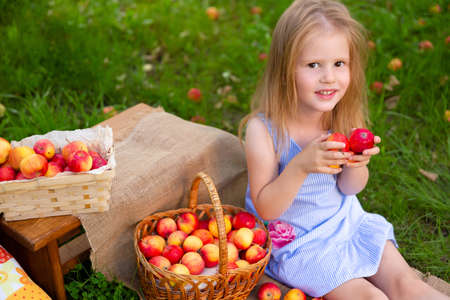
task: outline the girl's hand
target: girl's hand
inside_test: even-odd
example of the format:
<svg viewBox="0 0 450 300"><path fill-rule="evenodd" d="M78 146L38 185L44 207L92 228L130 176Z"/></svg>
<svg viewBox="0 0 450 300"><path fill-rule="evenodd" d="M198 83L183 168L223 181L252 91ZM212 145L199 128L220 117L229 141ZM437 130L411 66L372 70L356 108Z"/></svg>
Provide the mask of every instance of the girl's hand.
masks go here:
<svg viewBox="0 0 450 300"><path fill-rule="evenodd" d="M355 168L357 167L366 166L369 162L372 155L377 155L380 151L379 147L375 146L372 148L364 150L362 154L360 155L352 155L348 160L345 165L345 167ZM374 144L378 144L381 142L381 138L379 136L375 136L374 139Z"/></svg>
<svg viewBox="0 0 450 300"><path fill-rule="evenodd" d="M330 151L332 149L341 149L345 147L345 144L341 142L331 141L326 141L330 134L326 134L318 137L311 141L294 159L294 163L305 173L318 173L337 174L341 172L343 168L337 167L339 168L330 167L333 165L337 165L337 166L346 164L348 159L352 154L348 152Z"/></svg>

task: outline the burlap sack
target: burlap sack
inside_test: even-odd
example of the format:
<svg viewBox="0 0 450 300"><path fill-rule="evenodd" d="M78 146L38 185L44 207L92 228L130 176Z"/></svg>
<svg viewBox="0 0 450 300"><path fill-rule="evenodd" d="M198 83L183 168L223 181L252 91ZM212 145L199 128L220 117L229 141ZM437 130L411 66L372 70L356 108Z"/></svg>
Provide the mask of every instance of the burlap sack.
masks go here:
<svg viewBox="0 0 450 300"><path fill-rule="evenodd" d="M163 112L153 112L144 117L125 139L115 145L117 167L112 189L111 209L104 213L87 214L81 215L80 219L85 230L92 250L91 257L93 268L103 273L110 279L116 278L132 288L137 289L139 285L136 273L136 258L133 243L133 235L136 224L145 217L158 211L187 207L187 195L196 172L202 171L211 176L218 189L222 202L239 206L243 205L247 177L244 153L237 137L222 130L185 121L171 114ZM199 203L209 201L205 188L201 185Z"/></svg>

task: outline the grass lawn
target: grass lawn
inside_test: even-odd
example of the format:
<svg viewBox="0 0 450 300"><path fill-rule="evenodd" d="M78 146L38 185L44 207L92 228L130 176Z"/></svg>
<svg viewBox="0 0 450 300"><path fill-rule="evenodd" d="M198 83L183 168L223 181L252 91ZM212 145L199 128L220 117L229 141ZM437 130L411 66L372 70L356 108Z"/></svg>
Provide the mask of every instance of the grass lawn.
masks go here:
<svg viewBox="0 0 450 300"><path fill-rule="evenodd" d="M51 131L90 127L111 115L103 113L103 108L112 105L117 112L140 102L162 107L168 112L235 133L240 119L249 111L249 100L266 62L260 55L268 52L271 39L271 31L280 15L291 1L185 0L181 1L157 0L38 1L24 0L8 1L0 0L0 102L6 109L0 120L0 135L9 140L19 140L27 136ZM450 206L448 194L450 145L449 117L444 114L449 108L449 40L450 8L446 1L417 1L345 0L353 16L365 25L375 46L371 51L367 75L371 123L370 129L382 138L381 154L373 158L369 166L371 177L365 190L358 195L365 210L381 214L393 224L401 253L412 266L424 272L429 272L449 281L449 253ZM87 266L80 266L66 277L67 287L73 298L112 299L130 298L133 293L120 284L107 282L101 274L95 273ZM202 101L194 102L187 99L187 92L192 86L202 91ZM216 6L221 14L217 20L210 20L205 13L207 6ZM387 67L392 58L400 58L404 65L394 72ZM369 88L375 80L385 83L380 94ZM424 39L432 42L432 48L420 49ZM434 181L423 174L423 170L438 175ZM251 14L253 5L263 8L260 14Z"/></svg>

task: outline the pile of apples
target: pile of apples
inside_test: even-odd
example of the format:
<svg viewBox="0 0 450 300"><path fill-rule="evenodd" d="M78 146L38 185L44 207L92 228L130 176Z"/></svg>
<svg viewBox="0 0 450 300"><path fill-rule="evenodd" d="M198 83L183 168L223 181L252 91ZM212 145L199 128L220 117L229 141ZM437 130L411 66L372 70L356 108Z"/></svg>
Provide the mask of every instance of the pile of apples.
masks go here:
<svg viewBox="0 0 450 300"><path fill-rule="evenodd" d="M41 176L52 177L61 172L69 171L74 172L83 172L98 168L108 163L101 155L94 151L88 149L85 143L81 141L74 141L67 144L62 148L61 153L58 153L53 143L47 139L39 139L33 146L33 148L26 146L21 146L13 148L9 142L5 139L0 137L0 181L19 180L36 178Z"/></svg>
<svg viewBox="0 0 450 300"><path fill-rule="evenodd" d="M143 237L138 243L140 251L150 263L159 268L181 274L201 275L204 269L216 267L219 263L219 246L217 221L214 216L207 220L200 220L195 213L187 212L181 214L175 218L167 217L158 220L156 227L156 232ZM266 231L256 226L255 216L247 212L239 212L233 216L228 214L224 216L227 239L228 260L227 269L234 269L247 266L256 263L266 256L267 252L264 246L267 239Z"/></svg>
<svg viewBox="0 0 450 300"><path fill-rule="evenodd" d="M257 297L258 295L258 300L281 300L282 293L280 289L275 283L271 282L266 282L261 285L258 290ZM284 295L283 300L307 300L306 295L300 289L296 288L292 288ZM322 296L321 298L314 297L316 298L311 298L311 300L323 300Z"/></svg>

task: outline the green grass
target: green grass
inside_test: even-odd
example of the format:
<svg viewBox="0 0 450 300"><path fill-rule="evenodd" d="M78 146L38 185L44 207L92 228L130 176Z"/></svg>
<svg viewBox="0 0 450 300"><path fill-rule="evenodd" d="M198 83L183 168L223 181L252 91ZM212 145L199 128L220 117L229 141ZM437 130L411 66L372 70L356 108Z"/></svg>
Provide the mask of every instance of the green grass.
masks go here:
<svg viewBox="0 0 450 300"><path fill-rule="evenodd" d="M0 132L3 137L16 140L54 130L82 128L94 125L108 117L102 113L103 107L113 105L119 112L141 101L162 108L187 120L196 115L203 116L208 125L236 133L238 122L249 110L249 99L262 72L265 62L258 59L258 54L269 51L271 32L278 18L291 1L209 1L205 0L163 1L100 0L96 1L62 1L0 0L0 101L7 109L0 121ZM359 196L365 210L381 214L393 223L401 252L410 264L424 272L430 272L448 281L450 210L448 194L450 145L449 124L443 115L449 107L449 83L442 78L449 75L449 46L444 42L448 35L449 9L446 1L368 1L344 0L352 13L367 29L377 48L371 52L367 74L368 86L374 81L388 82L391 74L401 82L393 91L384 91L380 96L369 91L371 129L382 138L381 154L373 158L370 164L371 177L368 186ZM198 104L188 100L186 94L191 87L201 88L203 100ZM217 6L222 14L218 21L210 21L205 14L205 8L211 5ZM395 72L388 69L387 65L394 56L403 60L403 68ZM435 47L428 51L419 51L418 42L429 39ZM393 96L401 96L394 109L387 109L385 100ZM440 176L434 183L419 173L420 168ZM264 10L261 15L250 15L250 7L257 4ZM431 13L428 8L437 2L443 10L438 14ZM226 96L217 91L229 85L231 90ZM98 278L92 270L84 278ZM72 276L72 282L87 281ZM145 71L143 66L149 64L152 71ZM108 283L111 290L122 289ZM425 26L418 23L419 17L425 21Z"/></svg>

